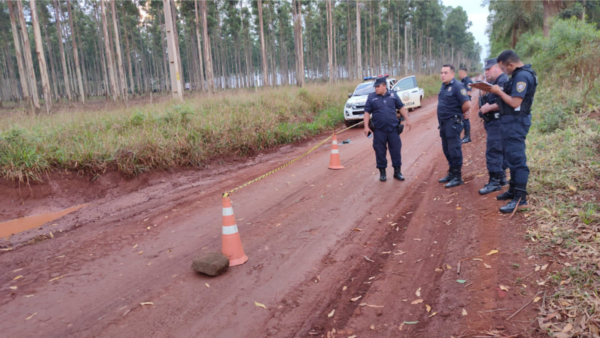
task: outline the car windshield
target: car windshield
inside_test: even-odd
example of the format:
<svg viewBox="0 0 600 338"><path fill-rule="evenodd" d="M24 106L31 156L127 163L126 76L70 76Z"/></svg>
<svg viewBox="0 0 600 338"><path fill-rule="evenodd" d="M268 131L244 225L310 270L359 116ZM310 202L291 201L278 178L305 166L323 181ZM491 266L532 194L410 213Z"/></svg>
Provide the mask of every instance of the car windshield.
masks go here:
<svg viewBox="0 0 600 338"><path fill-rule="evenodd" d="M367 95L376 91L373 85L373 82L368 82L370 83L365 83L358 85L353 94L353 96L360 96Z"/></svg>
<svg viewBox="0 0 600 338"><path fill-rule="evenodd" d="M414 84L412 76L411 78L407 78L402 80L396 84L393 88L393 90L398 91L402 91L411 89L415 87Z"/></svg>

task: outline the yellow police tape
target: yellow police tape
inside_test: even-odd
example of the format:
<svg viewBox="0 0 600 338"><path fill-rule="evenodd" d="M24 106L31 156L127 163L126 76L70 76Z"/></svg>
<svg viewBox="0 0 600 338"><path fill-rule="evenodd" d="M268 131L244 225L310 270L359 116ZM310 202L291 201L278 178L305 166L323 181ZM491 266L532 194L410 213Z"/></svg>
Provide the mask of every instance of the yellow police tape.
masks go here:
<svg viewBox="0 0 600 338"><path fill-rule="evenodd" d="M223 195L223 197L227 197L236 191L241 189L266 177L292 164L302 158L306 156L315 150L326 142L333 137L333 133L332 135L322 141L303 154L287 163L279 167L244 184L226 192ZM357 124L346 128L334 133L335 134L339 134L352 128L359 125L365 123L362 121Z"/></svg>

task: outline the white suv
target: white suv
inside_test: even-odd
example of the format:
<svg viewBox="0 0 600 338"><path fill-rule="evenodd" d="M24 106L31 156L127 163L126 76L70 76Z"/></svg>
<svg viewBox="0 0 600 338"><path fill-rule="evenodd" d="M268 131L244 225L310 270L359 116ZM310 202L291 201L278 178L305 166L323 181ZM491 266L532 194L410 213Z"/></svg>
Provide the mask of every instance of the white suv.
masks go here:
<svg viewBox="0 0 600 338"><path fill-rule="evenodd" d="M368 95L375 92L374 83L376 77L365 77L363 83L359 84L354 91L348 95L349 98L345 104L344 113L345 125L349 127L363 120L364 118L364 108ZM396 79L386 78L388 90L392 90L392 88L396 83Z"/></svg>

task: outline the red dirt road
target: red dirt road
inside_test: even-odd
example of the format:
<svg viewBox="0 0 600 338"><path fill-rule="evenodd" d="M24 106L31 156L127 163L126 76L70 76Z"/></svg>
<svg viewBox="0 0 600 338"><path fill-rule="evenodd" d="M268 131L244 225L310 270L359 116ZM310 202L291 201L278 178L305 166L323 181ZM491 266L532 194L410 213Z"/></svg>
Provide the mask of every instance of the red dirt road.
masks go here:
<svg viewBox="0 0 600 338"><path fill-rule="evenodd" d="M487 182L484 153L485 133L478 118L472 118L474 142L464 146L466 184L448 191L436 181L447 171L437 127L435 98L411 114L412 129L402 134L403 172L407 181L378 182L372 145L359 129L340 134L339 141L350 139L352 143L339 146L344 170L328 170L329 143L295 164L231 195L248 262L214 279L195 274L190 267L193 257L203 251L220 251L221 221L221 193L287 162L321 139L283 148L240 165L228 164L202 171L155 175L121 184L110 175L90 184L74 179L72 192L64 192L65 181L51 188L34 187L33 192L39 199L25 199L18 212L53 211L84 202L93 204L41 228L12 237L4 246L11 246L52 230L54 238L0 253L0 332L2 337L313 337L471 337L490 330L530 337L538 335L530 321L535 315L531 305L509 321L504 320L534 296L537 290L527 243L523 237L524 214L516 214L512 219L496 211L501 204L491 195L483 197L476 192ZM5 194L1 217L8 220L11 208L17 209L17 188ZM499 285L508 286L509 292L501 291ZM498 254L485 255L492 250L499 250ZM456 272L461 259L461 273Z"/></svg>

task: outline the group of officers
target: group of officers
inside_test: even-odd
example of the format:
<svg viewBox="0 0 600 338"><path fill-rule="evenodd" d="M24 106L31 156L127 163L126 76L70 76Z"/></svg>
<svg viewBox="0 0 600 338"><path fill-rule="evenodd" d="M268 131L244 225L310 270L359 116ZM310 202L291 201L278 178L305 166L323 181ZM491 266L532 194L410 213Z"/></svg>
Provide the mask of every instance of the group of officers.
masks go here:
<svg viewBox="0 0 600 338"><path fill-rule="evenodd" d="M531 123L531 110L537 85L537 77L530 65L525 65L514 51L506 50L496 57L485 61L485 80L492 85L488 92L480 92L478 105L471 105L471 87L473 83L467 75L467 69L461 68L459 72L460 82L455 79L455 69L453 65L444 65L441 70L442 85L438 97L437 115L443 151L449 166L448 174L439 180L448 189L464 184L462 177L463 156L462 145L471 142L470 127L470 111L479 107L478 115L482 120L487 134L486 153L486 162L489 175L488 183L478 192L483 195L502 190L503 186L510 185L506 191L496 196L498 201L509 201L498 210L503 213L512 213L516 209L527 205L527 186L529 171L526 160L525 142ZM373 131L373 146L375 151L377 166L380 172L380 181L386 181L387 153L388 147L394 170L393 178L404 181L401 171L401 142L399 134L404 128L396 113L399 112L406 127L411 127L406 109L396 93L388 90L385 77L379 77L374 81L375 92L369 95L365 106L364 121L364 131L367 136ZM510 180L506 178L506 168L510 170ZM465 136L460 138L464 128Z"/></svg>

